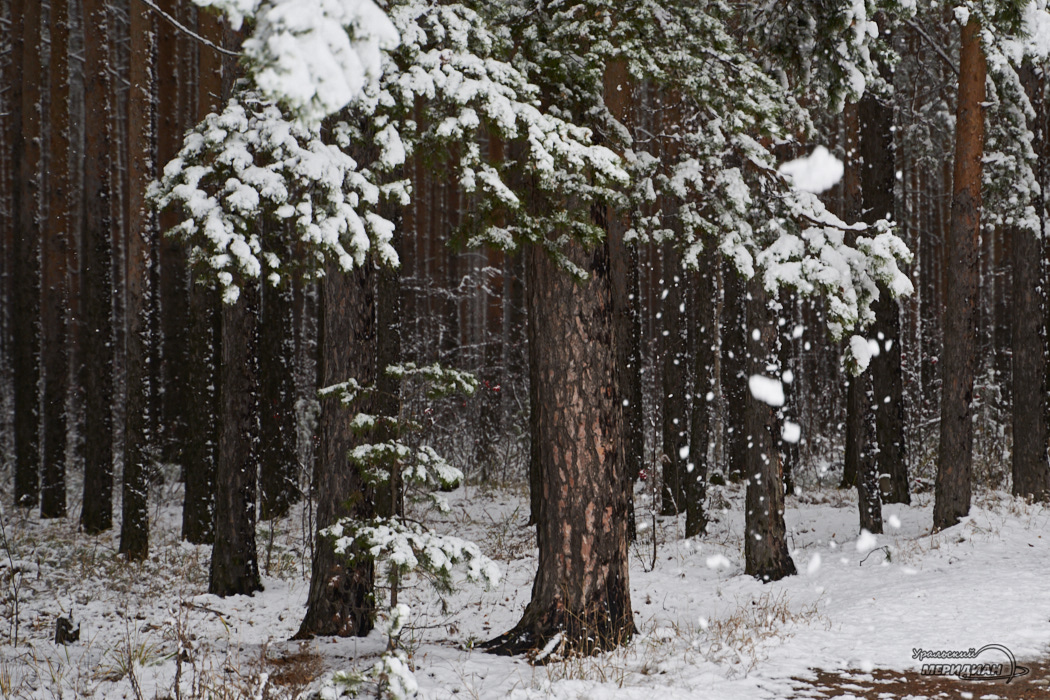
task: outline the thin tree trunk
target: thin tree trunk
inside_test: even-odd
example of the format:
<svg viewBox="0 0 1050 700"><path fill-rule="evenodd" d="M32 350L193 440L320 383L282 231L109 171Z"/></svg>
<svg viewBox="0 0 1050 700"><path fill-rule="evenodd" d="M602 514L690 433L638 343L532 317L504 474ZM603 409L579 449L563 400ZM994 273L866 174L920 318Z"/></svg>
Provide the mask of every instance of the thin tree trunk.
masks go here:
<svg viewBox="0 0 1050 700"><path fill-rule="evenodd" d="M537 441L533 446L540 490L537 519L538 569L530 601L517 627L486 645L495 653L519 653L540 649L560 634L556 652L606 650L627 642L634 631L628 575L627 524L630 482L624 466L622 424L613 339L613 307L608 252L604 245L589 253L572 243L569 258L592 274L587 282L579 285L553 264L539 244L527 249L530 373Z"/></svg>
<svg viewBox="0 0 1050 700"><path fill-rule="evenodd" d="M182 528L182 537L191 543L213 543L215 478L219 437L218 404L218 376L219 358L216 351L221 345L220 300L212 281L199 279L197 272L191 272L189 296L189 314L190 322L187 352L188 360L186 383L189 404L186 415L186 441L184 445L185 486ZM223 68L221 55L205 44L199 47L199 65L197 105L197 121L202 120L219 106L223 92ZM217 45L222 45L222 26L214 13L200 10L198 14L198 32Z"/></svg>
<svg viewBox="0 0 1050 700"><path fill-rule="evenodd" d="M43 427L44 446L41 485L41 518L63 518L66 513L65 479L67 438L70 431L68 409L70 368L69 353L69 260L72 235L70 204L73 198L71 171L69 42L70 14L67 0L52 0L50 8L50 135L47 186L48 190L48 233L44 240L43 301L42 305L44 398Z"/></svg>
<svg viewBox="0 0 1050 700"><path fill-rule="evenodd" d="M746 470L747 433L744 425L747 388L747 342L749 322L747 318L745 301L746 291L746 281L731 264L726 263L723 276L724 288L724 312L722 328L722 366L721 379L723 394L725 398L725 440L726 476L734 481L744 477Z"/></svg>
<svg viewBox="0 0 1050 700"><path fill-rule="evenodd" d="M661 294L666 293L661 304L662 386L661 397L663 482L661 514L674 515L686 510L685 466L689 447L689 422L686 397L687 391L687 323L684 311L683 274L680 255L672 243L664 243L664 288Z"/></svg>
<svg viewBox="0 0 1050 700"><path fill-rule="evenodd" d="M972 17L962 30L951 222L946 248L951 257L948 272L941 367L943 396L941 406L940 443L934 505L934 529L940 530L954 525L969 512L971 495L971 478L973 438L972 409L976 345L976 307L980 222L982 202L981 185L982 159L984 147L984 119L982 106L985 96L986 62L980 44L980 24L976 17Z"/></svg>
<svg viewBox="0 0 1050 700"><path fill-rule="evenodd" d="M786 527L784 517L784 497L782 468L777 447L775 409L748 390L745 399L746 462L744 471L747 481L745 500L745 572L764 582L775 581L797 573L786 544ZM767 367L776 363L775 347L778 327L769 307L768 296L758 275L749 284L750 298L747 303L748 337L748 377L769 375Z"/></svg>
<svg viewBox="0 0 1050 700"><path fill-rule="evenodd" d="M299 499L298 468L296 451L294 361L293 306L291 280L285 279L279 289L265 283L262 292L262 323L260 329L260 351L259 356L261 391L260 402L260 516L264 521L285 516L293 503ZM290 246L283 245L283 249L275 253L283 260L293 255ZM276 235L271 234L266 238L272 240ZM266 224L279 227L285 224Z"/></svg>
<svg viewBox="0 0 1050 700"><path fill-rule="evenodd" d="M158 422L161 432L155 437L165 460L177 462L186 467L185 452L188 440L186 425L192 405L185 373L188 363L189 325L188 310L189 276L183 242L172 236L163 235L159 243L159 283L157 293L160 308L158 344L162 360L158 367L161 376L160 413ZM158 69L157 154L161 169L178 154L184 130L190 126L181 122L184 115L181 105L182 84L190 77L179 72L183 68L180 53L187 45L181 41L178 31L168 22L158 24ZM172 209L159 214L160 231L164 234L178 223L178 214ZM172 17L179 15L177 0L162 0L161 7ZM202 46L201 51L211 51L210 47Z"/></svg>
<svg viewBox="0 0 1050 700"><path fill-rule="evenodd" d="M259 430L258 397L260 384L258 362L259 286L254 280L248 280L242 285L239 301L225 305L222 312L221 423L216 481L214 540L211 562L209 593L221 596L242 594L249 595L262 589L257 558L255 533Z"/></svg>
<svg viewBox="0 0 1050 700"><path fill-rule="evenodd" d="M700 269L692 275L695 283L690 333L693 337L692 411L690 416L688 461L685 468L686 512L685 536L690 537L701 535L706 531L708 519L705 507L710 442L712 438L712 411L716 394L716 358L718 346L716 314L717 294L717 252L709 249L700 259Z"/></svg>
<svg viewBox="0 0 1050 700"><path fill-rule="evenodd" d="M41 285L40 257L42 204L43 141L41 88L43 84L42 5L34 0L17 0L12 15L21 25L23 32L15 48L22 72L21 97L17 119L15 149L15 216L16 220L14 280L14 326L19 329L20 341L15 345L13 363L15 383L15 503L30 508L39 502L39 474L41 459L39 382L41 377L40 356L41 348L40 309Z"/></svg>
<svg viewBox="0 0 1050 700"><path fill-rule="evenodd" d="M1040 273L1040 241L1030 231L1017 231L1013 238L1013 305L1011 313L1012 336L1013 418L1013 446L1012 457L1013 495L1045 501L1050 495L1050 464L1047 459L1046 392L1046 366L1044 340L1044 318L1039 291Z"/></svg>
<svg viewBox="0 0 1050 700"><path fill-rule="evenodd" d="M626 215L609 207L606 213L613 300L618 389L623 402L624 464L631 484L628 511L628 536L633 541L636 535L633 483L645 466L645 444L641 371L642 358L638 255L637 244L626 244L624 237L630 223ZM615 60L607 65L604 77L604 100L613 117L630 129L634 96L625 61Z"/></svg>
<svg viewBox="0 0 1050 700"><path fill-rule="evenodd" d="M130 93L128 101L128 136L126 284L126 393L124 438L123 509L120 549L131 560L143 560L148 554L149 532L148 504L150 453L150 394L148 361L150 344L148 318L151 305L150 270L154 222L145 202L146 187L153 177L152 144L152 64L153 27L149 11L143 4L132 4L130 15L131 59L130 66Z"/></svg>
<svg viewBox="0 0 1050 700"><path fill-rule="evenodd" d="M306 614L294 638L309 639L316 635L365 636L373 627L374 597L374 567L370 561L351 566L335 554L332 541L319 532L343 517L366 519L373 515L372 500L360 473L348 463L347 455L354 443L350 423L353 414L338 401L329 399L322 402L316 485L318 496L316 522L318 530ZM376 380L376 343L374 273L371 264L347 274L332 265L322 281L322 323L320 331L320 371L322 388L354 377L364 385ZM356 410L369 412L369 406L356 406Z"/></svg>
<svg viewBox="0 0 1050 700"><path fill-rule="evenodd" d="M85 474L81 523L86 533L95 534L111 528L112 522L113 463L114 457L113 406L114 389L113 282L113 255L111 238L110 193L111 164L110 151L114 144L112 127L111 90L108 67L108 29L110 24L105 0L83 0L84 25L97 28L99 33L85 38L85 111L86 115L84 175L83 253L82 257L85 321L84 379L85 399Z"/></svg>

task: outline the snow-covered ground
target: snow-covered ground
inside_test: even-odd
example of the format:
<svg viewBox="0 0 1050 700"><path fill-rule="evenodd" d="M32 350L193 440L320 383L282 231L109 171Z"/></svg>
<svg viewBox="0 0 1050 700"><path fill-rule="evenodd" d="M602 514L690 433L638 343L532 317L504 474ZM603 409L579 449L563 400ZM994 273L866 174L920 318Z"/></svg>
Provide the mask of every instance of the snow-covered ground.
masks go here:
<svg viewBox="0 0 1050 700"><path fill-rule="evenodd" d="M913 506L885 506L886 535L858 538L856 509L851 494L830 489L788 498L789 544L800 575L765 585L743 574L741 487L726 489L727 506L702 540L682 540L680 519L659 519L654 562L651 518L641 511L642 529L632 552L631 589L639 634L627 649L533 667L522 659L493 656L470 647L512 627L529 598L535 562L526 495L522 490L486 490L470 487L451 493L453 510L439 521L438 529L474 539L505 568L501 584L489 592L466 585L444 601L419 582L400 596L412 609L412 626L403 634L423 698L702 698L742 700L802 697L815 669L854 671L854 679L882 669L919 671L913 650L965 650L991 644L1005 645L1020 661L1044 658L1050 645L1050 509L994 493L977 496L970 517L954 528L931 536L931 496L920 494ZM321 638L308 642L288 642L301 620L308 587L308 514L300 510L274 527L260 525L258 543L266 590L253 597L219 598L207 595L209 549L178 542L179 509L157 505L151 559L142 565L127 565L116 555L117 533L92 538L76 533L75 520L46 522L5 508L3 517L8 544L0 553L4 604L0 628L0 697L188 698L291 697L318 689L324 676L338 669L367 668L386 645L379 631L364 639ZM65 647L53 644L55 617L70 610L80 627L80 641ZM156 500L177 503L177 485ZM17 601L19 645L12 646ZM973 697L995 697L990 684Z"/></svg>

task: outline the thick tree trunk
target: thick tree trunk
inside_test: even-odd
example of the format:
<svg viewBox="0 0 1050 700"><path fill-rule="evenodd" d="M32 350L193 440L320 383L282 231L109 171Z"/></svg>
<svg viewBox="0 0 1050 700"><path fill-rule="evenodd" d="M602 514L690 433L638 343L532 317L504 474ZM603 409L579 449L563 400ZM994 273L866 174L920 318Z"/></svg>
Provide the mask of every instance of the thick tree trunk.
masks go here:
<svg viewBox="0 0 1050 700"><path fill-rule="evenodd" d="M530 246L525 254L528 276L530 371L537 442L534 447L541 491L537 516L538 569L530 602L516 628L486 645L495 653L519 653L541 649L556 637L555 653L604 651L626 642L634 632L628 575L627 522L630 482L624 466L622 424L613 339L613 310L608 253L604 245L589 254L573 243L569 257L592 275L586 283L578 284L554 265L540 245Z"/></svg>
<svg viewBox="0 0 1050 700"><path fill-rule="evenodd" d="M39 473L41 461L39 381L41 377L40 357L41 345L40 313L41 281L40 259L43 167L42 148L43 135L41 90L43 83L42 4L31 0L17 0L13 16L23 29L21 41L16 44L16 58L20 60L22 73L21 92L15 145L15 209L16 225L14 254L16 259L13 272L14 306L13 323L21 338L15 345L13 357L15 425L15 503L30 508L39 502Z"/></svg>
<svg viewBox="0 0 1050 700"><path fill-rule="evenodd" d="M47 187L48 191L48 233L44 240L43 294L42 312L43 330L43 367L44 389L43 432L44 443L41 488L41 516L45 518L65 517L66 512L65 476L67 439L70 429L67 408L70 387L69 322L68 316L70 304L69 261L72 236L71 225L71 203L74 199L71 172L69 41L70 19L68 1L52 0L50 11L50 131Z"/></svg>
<svg viewBox="0 0 1050 700"><path fill-rule="evenodd" d="M126 336L126 390L124 444L123 507L120 549L131 560L143 560L148 554L149 532L148 506L150 433L149 338L148 316L151 303L150 270L154 223L145 203L146 188L153 177L152 142L152 63L153 28L149 9L140 4L131 6L130 23L131 55L137 59L130 62L130 92L128 103L127 241L125 262L127 331Z"/></svg>
<svg viewBox="0 0 1050 700"><path fill-rule="evenodd" d="M109 27L107 6L105 0L83 0L84 26L100 28L99 34L85 41L85 129L83 247L82 257L85 328L83 381L85 394L85 472L81 523L86 533L96 534L112 527L112 507L114 446L113 415L114 382L113 255L111 239L110 185L113 139L107 32L101 29Z"/></svg>
<svg viewBox="0 0 1050 700"><path fill-rule="evenodd" d="M214 540L211 562L209 593L221 596L242 594L249 595L262 589L257 558L255 533L259 435L259 412L258 399L260 382L258 361L259 285L248 279L242 286L239 300L222 308L221 423L216 481Z"/></svg>
<svg viewBox="0 0 1050 700"><path fill-rule="evenodd" d="M354 444L350 423L353 414L338 401L329 399L322 402L316 486L318 531L308 599L308 609L295 638L308 639L316 635L365 636L373 627L374 597L374 571L371 561L348 567L343 557L337 557L330 539L319 532L343 517L368 518L373 515L371 497L358 470L348 464L347 454ZM376 342L374 272L370 265L347 274L331 265L323 280L320 375L322 387L355 378L364 385L376 380ZM370 407L357 405L356 410L368 412Z"/></svg>
<svg viewBox="0 0 1050 700"><path fill-rule="evenodd" d="M876 461L883 501L894 503L910 503L906 450L900 312L897 301L892 298L885 287L880 287L880 296L874 307L876 319L872 332L880 347L880 353L872 359L871 366L875 418L877 453ZM893 135L893 106L866 92L859 105L860 141L863 218L867 223L894 216L895 161Z"/></svg>
<svg viewBox="0 0 1050 700"><path fill-rule="evenodd" d="M985 95L986 63L980 44L980 25L976 17L972 17L962 30L951 222L946 248L950 257L946 292L945 318L941 361L943 396L941 406L940 442L934 504L934 529L940 530L954 525L969 512L971 495L972 444L973 440L972 407L976 344L976 307L980 222L982 202L981 179L984 138L984 120L982 105Z"/></svg>
<svg viewBox="0 0 1050 700"><path fill-rule="evenodd" d="M776 581L797 572L787 547L784 508L783 474L777 444L775 409L748 390L745 399L745 473L747 480L745 504L745 572L764 582ZM747 303L747 324L750 331L747 342L749 356L747 365L749 377L769 375L767 367L776 364L775 349L778 327L769 307L768 295L757 275L749 284L750 298Z"/></svg>

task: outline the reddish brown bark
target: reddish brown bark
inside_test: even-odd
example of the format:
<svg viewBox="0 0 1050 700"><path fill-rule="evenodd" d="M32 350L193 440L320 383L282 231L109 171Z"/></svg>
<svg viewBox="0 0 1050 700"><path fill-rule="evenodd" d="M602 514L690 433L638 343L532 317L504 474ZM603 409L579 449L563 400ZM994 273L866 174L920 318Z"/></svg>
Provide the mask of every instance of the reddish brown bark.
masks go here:
<svg viewBox="0 0 1050 700"><path fill-rule="evenodd" d="M969 512L971 496L971 479L973 438L972 409L976 345L976 303L978 280L978 256L982 199L981 188L982 160L984 148L984 118L982 106L985 97L986 63L980 44L980 23L972 16L961 34L960 71L957 112L951 221L945 248L948 257L943 348L940 360L943 392L941 407L940 441L934 503L934 528L938 530L952 526Z"/></svg>
<svg viewBox="0 0 1050 700"><path fill-rule="evenodd" d="M150 271L154 223L145 200L146 189L153 176L152 141L152 71L153 25L147 8L141 4L132 4L129 29L131 38L130 89L128 100L126 255L126 382L124 467L123 478L123 516L119 551L133 560L145 559L148 554L149 532L148 510L150 423L150 394L148 361L150 348L148 316L151 303Z"/></svg>
<svg viewBox="0 0 1050 700"><path fill-rule="evenodd" d="M530 371L536 433L533 437L540 498L536 499L539 562L530 602L516 628L487 644L494 653L521 653L539 649L560 634L556 652L605 650L627 642L634 631L629 591L627 548L627 514L630 480L624 469L622 423L613 340L613 309L608 253L604 245L589 253L573 243L567 255L592 275L587 282L579 284L552 263L541 246L531 246L527 251Z"/></svg>
<svg viewBox="0 0 1050 700"><path fill-rule="evenodd" d="M347 274L332 265L324 277L322 291L322 320L319 343L321 384L327 386L353 378L365 385L376 379L375 354L376 342L374 272L371 265ZM373 597L374 570L370 562L348 566L343 558L336 555L331 540L319 533L316 541L307 612L294 638L309 639L316 635L363 636L372 630L375 605ZM335 399L323 400L320 422L321 437L317 468L317 525L319 532L344 517L369 518L373 513L370 496L359 471L348 463L347 456L354 439L350 425L352 412ZM369 407L357 406L356 410L367 411ZM355 352L347 353L346 348L355 348Z"/></svg>

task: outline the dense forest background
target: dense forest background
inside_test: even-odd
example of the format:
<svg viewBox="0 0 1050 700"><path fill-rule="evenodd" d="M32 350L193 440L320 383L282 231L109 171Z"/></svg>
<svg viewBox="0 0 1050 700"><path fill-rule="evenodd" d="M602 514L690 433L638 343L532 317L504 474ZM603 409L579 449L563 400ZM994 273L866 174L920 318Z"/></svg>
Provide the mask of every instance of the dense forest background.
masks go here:
<svg viewBox="0 0 1050 700"><path fill-rule="evenodd" d="M0 443L5 501L48 518L77 518L86 533L121 528L120 552L139 560L149 552L149 493L167 478L185 483L182 533L191 543L215 543L210 586L212 593L250 592L259 586L254 527L307 500L318 528L365 505L396 516L399 506L372 495L342 457L354 442L347 408L326 408L317 390L350 378L382 384L385 365L412 363L469 371L479 380L475 395L435 398L421 389L383 388L372 412L423 416L428 442L473 483L530 483L534 523L545 526L543 408L561 400L549 385L560 364L538 366L532 354L577 342L588 353L598 341L567 335L556 314L614 316L616 394L622 401L623 469L630 482L659 480L663 515L688 511L687 535L703 533L707 489L748 478L754 426L769 430L780 495L827 484L861 489L861 523L874 530L880 502L907 503L914 493L938 489L937 527L950 526L968 507L971 486L1043 498L1048 492L1045 328L1050 307L1043 298L1050 267L1042 192L1050 182L1045 71L1037 60L993 65L987 80L971 22L937 5L880 17L885 27L871 88L856 100L804 93L802 71L774 52L754 60L784 74L783 102L806 106L813 126L785 138L756 137L783 163L824 146L846 165L843 178L819 197L843 221L890 219L913 257L905 270L915 291L895 299L883 287L860 349L827 331L836 321L825 297L783 288L771 300L712 245L695 255L667 235L623 237L623 228L659 211L684 211L672 183L628 214L600 197L583 207L612 250L612 296L597 307L557 307L574 296L568 273L544 270L529 247L478 246L479 199L423 139L400 168L412 198L384 215L396 224L397 269L370 260L348 273L327 262L309 275L287 274L277 284L241 284L237 303L228 303L186 238L162 235L182 222L177 206L160 210L148 189L185 145L182 136L243 91L242 30L185 0L0 0ZM687 133L698 107L689 83L636 78L628 59L610 60L603 70L605 105L622 130L595 119L594 140L622 154L625 131L634 149L671 163L694 144ZM341 601L351 614L324 609L325 592L314 590L301 635L368 631L366 603ZM772 367L786 395L765 423L752 423L750 380ZM485 128L453 147L510 163L520 146ZM305 259L314 253L275 233L283 260ZM314 571L327 571L335 555L319 536ZM766 563L751 573L775 579L791 571ZM354 585L371 586L371 573L347 569ZM346 150L362 161L372 144L352 142ZM681 229L685 214L665 215L667 230ZM483 211L492 221L511 216L497 207ZM261 232L284 225L259 216ZM550 86L570 81L553 67ZM586 112L587 104L570 104L561 113ZM869 368L853 377L858 353ZM529 315L540 307L545 326Z"/></svg>

